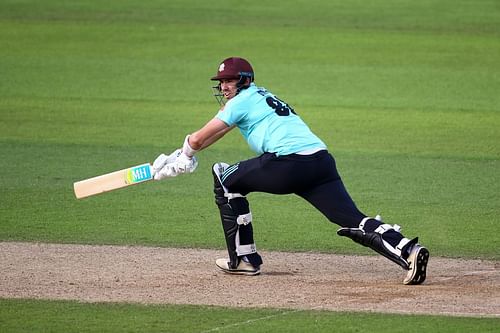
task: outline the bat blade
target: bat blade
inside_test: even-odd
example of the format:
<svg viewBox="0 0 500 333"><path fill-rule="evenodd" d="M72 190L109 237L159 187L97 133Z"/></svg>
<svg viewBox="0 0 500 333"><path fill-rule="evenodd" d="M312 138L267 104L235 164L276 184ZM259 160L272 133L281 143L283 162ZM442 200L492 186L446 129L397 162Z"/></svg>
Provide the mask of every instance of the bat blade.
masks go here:
<svg viewBox="0 0 500 333"><path fill-rule="evenodd" d="M153 179L152 166L148 163L147 163L102 175L76 182L73 185L76 198L80 199L110 191L148 181Z"/></svg>

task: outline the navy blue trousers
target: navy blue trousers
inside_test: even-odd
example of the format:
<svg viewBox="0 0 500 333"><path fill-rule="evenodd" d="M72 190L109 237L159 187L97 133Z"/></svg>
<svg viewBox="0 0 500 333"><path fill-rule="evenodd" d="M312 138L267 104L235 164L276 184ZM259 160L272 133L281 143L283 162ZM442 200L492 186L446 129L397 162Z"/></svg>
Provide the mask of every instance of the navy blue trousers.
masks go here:
<svg viewBox="0 0 500 333"><path fill-rule="evenodd" d="M265 153L257 157L237 163L229 167L221 177L223 184L230 193L239 193L243 195L253 192L262 192L274 194L295 194L305 199L326 216L328 220L343 227L357 228L362 219L366 216L358 209L348 193L337 170L335 161L332 155L325 150L311 155L299 155L295 154L279 157L271 153Z"/></svg>

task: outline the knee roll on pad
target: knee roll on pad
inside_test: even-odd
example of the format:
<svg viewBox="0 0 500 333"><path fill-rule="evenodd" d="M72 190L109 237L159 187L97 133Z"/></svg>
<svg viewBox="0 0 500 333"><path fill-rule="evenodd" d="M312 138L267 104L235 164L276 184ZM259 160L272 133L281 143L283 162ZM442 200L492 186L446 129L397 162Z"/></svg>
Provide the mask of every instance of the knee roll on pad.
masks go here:
<svg viewBox="0 0 500 333"><path fill-rule="evenodd" d="M227 163L216 163L213 167L215 201L219 209L230 260L230 264L235 268L239 263L238 257L251 254L256 253L256 247L253 240L252 215L249 208L249 204L246 198L242 195L238 193L230 193L220 180L223 173L229 166Z"/></svg>

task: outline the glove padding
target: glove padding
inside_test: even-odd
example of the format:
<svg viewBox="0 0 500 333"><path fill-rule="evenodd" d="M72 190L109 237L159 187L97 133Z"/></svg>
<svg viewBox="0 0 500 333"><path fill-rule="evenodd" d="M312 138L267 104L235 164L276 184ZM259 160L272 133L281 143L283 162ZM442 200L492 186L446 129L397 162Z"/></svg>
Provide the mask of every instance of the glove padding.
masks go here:
<svg viewBox="0 0 500 333"><path fill-rule="evenodd" d="M180 153L176 158L174 162L171 164L173 168L173 171L178 174L185 173L190 173L194 172L198 165L198 162L195 156L190 157L184 153ZM170 167L170 164L166 165Z"/></svg>
<svg viewBox="0 0 500 333"><path fill-rule="evenodd" d="M167 178L175 177L183 173L190 173L194 172L197 167L198 163L196 157L190 157L180 151L182 149L178 149L170 155L161 154L154 162L153 167L154 180L161 180Z"/></svg>
<svg viewBox="0 0 500 333"><path fill-rule="evenodd" d="M173 163L171 163L164 166L164 167L157 172L155 173L154 178L156 180L163 180L161 179L176 177L179 173L174 170Z"/></svg>
<svg viewBox="0 0 500 333"><path fill-rule="evenodd" d="M157 157L153 163L152 167L153 171L153 175L155 180L160 180L169 177L174 177L178 175L173 168L173 164L177 158L181 153L181 149L178 149L169 155L162 154ZM169 165L169 167L166 166Z"/></svg>

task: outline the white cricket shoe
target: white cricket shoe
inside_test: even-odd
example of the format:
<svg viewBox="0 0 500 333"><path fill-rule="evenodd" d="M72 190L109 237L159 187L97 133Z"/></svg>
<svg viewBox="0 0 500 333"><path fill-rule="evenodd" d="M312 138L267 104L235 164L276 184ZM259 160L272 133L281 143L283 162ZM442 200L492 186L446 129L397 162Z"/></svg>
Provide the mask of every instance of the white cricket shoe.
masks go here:
<svg viewBox="0 0 500 333"><path fill-rule="evenodd" d="M230 274L243 275L247 275L251 276L260 274L260 267L255 267L251 264L250 263L243 260L241 260L237 267L233 269L229 267L229 260L225 258L221 258L223 259L217 259L216 262L216 266L226 273Z"/></svg>
<svg viewBox="0 0 500 333"><path fill-rule="evenodd" d="M416 243L412 248L408 257L407 260L409 264L409 269L406 277L403 282L406 285L417 285L422 283L425 281L426 277L427 264L429 259L429 251L424 247Z"/></svg>

